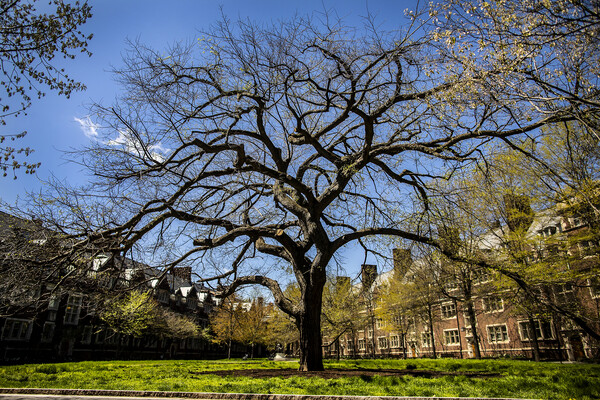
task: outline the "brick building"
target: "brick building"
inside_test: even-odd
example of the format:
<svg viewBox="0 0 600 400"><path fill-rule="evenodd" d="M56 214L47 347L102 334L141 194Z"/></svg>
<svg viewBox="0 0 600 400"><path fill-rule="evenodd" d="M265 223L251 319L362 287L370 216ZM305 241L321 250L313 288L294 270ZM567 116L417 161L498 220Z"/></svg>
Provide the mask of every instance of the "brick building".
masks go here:
<svg viewBox="0 0 600 400"><path fill-rule="evenodd" d="M366 305L361 312L361 326L354 332L349 332L325 347L325 355L332 357L439 357L472 358L477 354L473 331L478 335L479 349L482 357L534 358L536 351L540 359L569 360L600 359L600 344L570 319L550 308L537 304L528 304L522 292L498 283L501 276L493 271L474 268L469 273L472 307L476 322L474 328L466 302L458 294L461 290L461 283L448 278L441 282L431 277L432 285L444 286L430 307L431 319L424 311L404 310L404 315L384 316L379 312L377 297L381 296L380 289L395 276L410 282L412 272L423 267L424 259L412 261L409 251L396 249L394 253L395 269L373 277L375 266L363 266L363 283L355 288L357 296ZM551 284L541 284L534 288L542 298L583 319L596 332L600 332L600 288L598 242L581 219L565 216L564 212L549 210L536 215L528 230L530 253L527 262L551 266L566 277ZM499 226L486 235L477 239L479 250L490 257L499 255L507 228Z"/></svg>

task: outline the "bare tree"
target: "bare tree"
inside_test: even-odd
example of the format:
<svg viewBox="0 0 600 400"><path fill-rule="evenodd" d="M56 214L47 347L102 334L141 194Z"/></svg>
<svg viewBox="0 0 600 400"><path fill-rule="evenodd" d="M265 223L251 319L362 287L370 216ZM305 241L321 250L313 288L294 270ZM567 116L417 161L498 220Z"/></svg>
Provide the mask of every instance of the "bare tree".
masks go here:
<svg viewBox="0 0 600 400"><path fill-rule="evenodd" d="M79 160L95 178L90 186L80 189L57 187L52 200L40 204L40 212L54 215L55 229L109 252L128 252L138 248L146 251L146 257L169 268L180 263L193 264L202 281L213 281L223 297L246 285L261 285L270 290L278 307L293 318L300 332L301 370L322 370L321 307L327 272L337 253L348 244L381 235L436 245L435 233L419 228L420 215L429 205L425 183L433 178L451 179L452 171L486 154L487 143L535 132L547 123L575 119L569 104L520 97L507 85L496 85L498 78L507 83L520 62L502 66L469 62L453 55L427 14L410 13L407 26L400 32L381 32L370 19L364 29L351 29L325 15L317 22L302 18L270 26L224 20L192 45L176 45L163 52L133 44L116 76L124 88L120 101L112 106L95 108L105 137L80 154ZM299 302L285 296L280 284L295 280L301 293Z"/></svg>

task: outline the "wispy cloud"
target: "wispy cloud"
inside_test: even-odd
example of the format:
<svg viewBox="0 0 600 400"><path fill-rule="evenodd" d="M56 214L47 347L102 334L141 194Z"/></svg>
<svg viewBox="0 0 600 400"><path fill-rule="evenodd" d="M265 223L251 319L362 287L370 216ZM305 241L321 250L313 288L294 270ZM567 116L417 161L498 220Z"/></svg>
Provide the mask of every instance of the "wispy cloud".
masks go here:
<svg viewBox="0 0 600 400"><path fill-rule="evenodd" d="M142 158L149 158L157 162L162 162L166 158L162 155L169 153L171 150L166 148L160 143L148 146L144 152L144 145L141 143L127 131L122 131L120 130L117 138L108 141L106 144L110 146L122 146L125 150L127 152Z"/></svg>
<svg viewBox="0 0 600 400"><path fill-rule="evenodd" d="M86 137L90 139L97 139L99 135L98 130L100 126L92 121L89 116L82 119L75 117L74 116L74 120L79 124L81 129Z"/></svg>
<svg viewBox="0 0 600 400"><path fill-rule="evenodd" d="M157 162L161 162L165 160L165 155L169 153L171 150L163 146L161 142L148 146L142 143L128 130L118 130L118 136L114 139L106 141L100 141L98 142L108 146L121 146L126 152L139 157L152 160ZM93 122L89 116L82 118L74 117L74 120L79 124L81 129L85 136L92 140L99 141L99 129L102 127L98 124Z"/></svg>

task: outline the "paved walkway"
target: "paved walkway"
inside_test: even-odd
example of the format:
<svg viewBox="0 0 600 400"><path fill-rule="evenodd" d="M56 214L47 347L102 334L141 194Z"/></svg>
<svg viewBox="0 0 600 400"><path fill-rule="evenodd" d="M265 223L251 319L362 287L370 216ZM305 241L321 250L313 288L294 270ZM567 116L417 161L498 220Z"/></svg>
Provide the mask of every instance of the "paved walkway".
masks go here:
<svg viewBox="0 0 600 400"><path fill-rule="evenodd" d="M140 400L141 397L156 400L190 399L203 400L430 400L434 399L453 400L523 400L521 399L486 398L435 397L410 397L388 396L335 396L321 395L255 394L215 393L175 392L141 391L102 390L84 389L45 389L23 388L0 388L0 400Z"/></svg>

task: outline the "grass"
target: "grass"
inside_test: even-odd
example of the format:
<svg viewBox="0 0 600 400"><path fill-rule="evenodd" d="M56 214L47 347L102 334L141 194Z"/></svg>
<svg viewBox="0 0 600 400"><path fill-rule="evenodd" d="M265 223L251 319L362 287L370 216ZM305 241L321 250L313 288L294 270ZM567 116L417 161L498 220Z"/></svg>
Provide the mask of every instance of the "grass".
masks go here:
<svg viewBox="0 0 600 400"><path fill-rule="evenodd" d="M326 368L373 369L402 369L459 372L480 372L500 374L500 378L475 378L463 375L443 376L433 378L406 376L373 376L361 375L336 379L310 378L301 376L264 379L236 377L220 377L211 374L199 375L194 372L237 369L274 368L298 368L297 363L257 360L201 361L197 360L183 361L120 361L49 364L34 364L0 367L0 387L75 388L137 390L248 393L256 393L387 396L486 397L507 397L533 399L572 399L583 400L600 398L600 365L590 364L566 364L505 360L362 360L326 361Z"/></svg>

